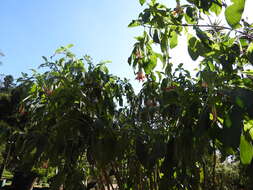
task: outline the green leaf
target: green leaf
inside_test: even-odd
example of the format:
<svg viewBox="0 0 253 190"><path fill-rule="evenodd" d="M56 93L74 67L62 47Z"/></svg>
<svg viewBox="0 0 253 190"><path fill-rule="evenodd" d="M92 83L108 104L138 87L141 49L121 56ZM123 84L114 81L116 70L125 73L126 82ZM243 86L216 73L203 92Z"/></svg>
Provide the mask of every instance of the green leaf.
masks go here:
<svg viewBox="0 0 253 190"><path fill-rule="evenodd" d="M196 17L197 19L197 12L196 8L188 7L187 6L186 12L185 16L184 14L186 22L189 24L196 24L197 22Z"/></svg>
<svg viewBox="0 0 253 190"><path fill-rule="evenodd" d="M222 10L222 8L219 4L213 3L212 4L212 5L210 9L210 11L211 11L216 14L217 17L221 12ZM218 0L221 5L223 3L219 0Z"/></svg>
<svg viewBox="0 0 253 190"><path fill-rule="evenodd" d="M164 35L164 33L161 33L161 43L160 46L161 44L161 49L163 53L167 52L168 48L168 40L167 31Z"/></svg>
<svg viewBox="0 0 253 190"><path fill-rule="evenodd" d="M248 141L243 134L242 136L241 134L240 143L240 156L242 164L250 164L253 157L253 147L251 143L249 142Z"/></svg>
<svg viewBox="0 0 253 190"><path fill-rule="evenodd" d="M151 55L149 61L143 64L143 67L146 74L150 74L151 71L156 67L157 63L157 56L156 55L152 55L152 57Z"/></svg>
<svg viewBox="0 0 253 190"><path fill-rule="evenodd" d="M74 45L73 44L69 44L64 48L68 49L72 48Z"/></svg>
<svg viewBox="0 0 253 190"><path fill-rule="evenodd" d="M56 49L55 53L57 54L61 53L65 51L65 48L63 47L59 47L61 48Z"/></svg>
<svg viewBox="0 0 253 190"><path fill-rule="evenodd" d="M207 63L211 71L214 72L215 71L215 67L213 63L210 61L207 62Z"/></svg>
<svg viewBox="0 0 253 190"><path fill-rule="evenodd" d="M176 32L174 31L171 32L170 44L170 48L172 49L177 46L178 42L178 36Z"/></svg>
<svg viewBox="0 0 253 190"><path fill-rule="evenodd" d="M198 41L196 37L191 37L188 41L188 52L192 59L192 60L196 61L199 56L199 52L198 52L196 47L198 43Z"/></svg>
<svg viewBox="0 0 253 190"><path fill-rule="evenodd" d="M199 28L200 27L195 27L196 34L200 40L204 43L208 44L210 39L209 38L206 33Z"/></svg>
<svg viewBox="0 0 253 190"><path fill-rule="evenodd" d="M244 121L244 131L249 131L253 126L253 120L248 120L250 121Z"/></svg>
<svg viewBox="0 0 253 190"><path fill-rule="evenodd" d="M48 62L47 58L44 56L42 56L42 57L45 62Z"/></svg>
<svg viewBox="0 0 253 190"><path fill-rule="evenodd" d="M232 0L233 4L226 8L225 13L225 17L227 22L233 29L238 28L241 26L239 22L241 21L241 19L244 9L245 4L245 0Z"/></svg>
<svg viewBox="0 0 253 190"><path fill-rule="evenodd" d="M248 60L249 60L249 62L253 64L253 43L250 43L248 47L246 52Z"/></svg>
<svg viewBox="0 0 253 190"><path fill-rule="evenodd" d="M160 43L159 34L158 36L158 31L156 28L153 35L153 41L156 43Z"/></svg>
<svg viewBox="0 0 253 190"><path fill-rule="evenodd" d="M253 129L252 127L249 131L250 136L253 141Z"/></svg>
<svg viewBox="0 0 253 190"><path fill-rule="evenodd" d="M154 5L156 2L156 0L151 0L152 5Z"/></svg>
<svg viewBox="0 0 253 190"><path fill-rule="evenodd" d="M127 26L130 27L136 27L141 25L140 21L138 20L132 20L132 22Z"/></svg>
<svg viewBox="0 0 253 190"><path fill-rule="evenodd" d="M143 23L147 23L151 20L150 19L151 14L149 9L147 9L144 11L144 15L143 13L141 17L143 22Z"/></svg>
<svg viewBox="0 0 253 190"><path fill-rule="evenodd" d="M142 5L147 1L145 0L139 0L139 3Z"/></svg>

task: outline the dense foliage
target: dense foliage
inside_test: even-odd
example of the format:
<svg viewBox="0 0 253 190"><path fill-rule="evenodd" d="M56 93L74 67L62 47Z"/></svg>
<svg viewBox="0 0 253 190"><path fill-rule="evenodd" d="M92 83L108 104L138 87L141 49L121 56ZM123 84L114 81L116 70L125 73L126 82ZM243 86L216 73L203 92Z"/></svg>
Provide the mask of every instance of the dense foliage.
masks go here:
<svg viewBox="0 0 253 190"><path fill-rule="evenodd" d="M176 1L176 8L169 8L155 0L148 1L140 0L141 5L147 6L135 21L130 22L130 27L141 26L144 30L143 35L138 37L128 61L136 73L136 79L144 84L141 90L137 95L129 82L110 74L104 62L94 65L89 57L78 58L68 50L71 46L59 48L51 58L43 57L45 63L41 65L43 72L34 71L32 75L23 74L16 86L12 85L12 77L6 77L1 90L1 110L0 115L4 152L3 166L14 172L51 174L51 189L58 189L62 184L67 190L87 188L92 182L96 182L100 189L114 189L113 183L121 190L210 189L237 189L242 186L252 189L253 127L253 86L251 66L253 62L253 34L252 25L242 18L245 0L232 0L230 6L221 0L206 1L202 0L189 0L185 2ZM184 64L175 65L171 60L171 50L177 46L183 36L187 38L188 46L187 50L192 60L199 63L197 74L194 76L184 68ZM225 17L227 24L222 24L216 20Z"/></svg>

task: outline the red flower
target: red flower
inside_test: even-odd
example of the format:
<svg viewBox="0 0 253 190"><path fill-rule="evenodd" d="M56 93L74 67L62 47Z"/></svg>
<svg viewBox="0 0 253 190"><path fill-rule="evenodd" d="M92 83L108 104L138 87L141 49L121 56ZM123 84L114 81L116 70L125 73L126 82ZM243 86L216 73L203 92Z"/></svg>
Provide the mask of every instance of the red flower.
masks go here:
<svg viewBox="0 0 253 190"><path fill-rule="evenodd" d="M172 90L176 88L176 86L168 86L170 87L166 87L165 90L166 92L167 90L167 92Z"/></svg>
<svg viewBox="0 0 253 190"><path fill-rule="evenodd" d="M142 81L143 82L146 77L144 73L142 71L138 71L140 72L137 72L136 80Z"/></svg>

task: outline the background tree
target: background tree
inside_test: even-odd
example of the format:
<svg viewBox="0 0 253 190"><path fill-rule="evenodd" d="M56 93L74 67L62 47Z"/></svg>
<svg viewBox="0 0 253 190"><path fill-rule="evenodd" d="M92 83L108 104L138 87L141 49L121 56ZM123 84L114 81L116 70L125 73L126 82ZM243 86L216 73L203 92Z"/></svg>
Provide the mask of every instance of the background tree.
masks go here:
<svg viewBox="0 0 253 190"><path fill-rule="evenodd" d="M28 120L25 124L26 133L15 142L15 150L19 159L18 164L19 171L26 173L30 172L46 163L50 167L58 167L58 172L52 181L51 188L58 189L62 184L68 189L73 189L84 188L82 183L92 172L96 178L105 178L109 177L103 172L108 171L107 167L107 163L111 160L115 159L120 148L117 144L117 127L116 123L120 110L119 108L123 106L124 96L133 91L131 85L125 80L121 80L117 77L109 74L104 62L94 66L88 56L78 59L68 50L69 46L59 48L55 53L64 55L55 61L53 56L50 60L44 57L45 63L41 65L47 71L43 73L39 73L35 71L31 77L26 75L19 79L20 83L29 88L27 97L21 104L23 108L28 116ZM91 162L96 162L96 169L89 170L87 159Z"/></svg>
<svg viewBox="0 0 253 190"><path fill-rule="evenodd" d="M161 165L162 174L158 182L159 189L175 188L192 189L211 189L220 188L216 176L216 163L220 154L223 159L232 156L238 158L238 153L242 164L250 164L252 160L252 138L250 134L252 117L252 81L247 74L252 72L247 70L252 63L251 55L252 51L252 25L241 17L246 3L242 0L232 1L230 6L221 0L213 1L188 1L184 3L176 0L176 8L168 8L157 1L153 0L145 4L146 0L140 0L141 5L148 5L137 19L130 23L129 27L141 26L145 29L143 35L138 37L128 61L137 72L139 76L145 76L147 80L143 85L142 96L152 108L159 107L157 113L162 115L162 122L166 121L168 141L167 153ZM188 52L192 59L199 62L198 72L195 77L191 76L189 71L184 70L183 63L175 67L171 61L171 49L175 48L181 35L186 35L188 40ZM224 16L228 25L220 25L216 22L212 22L217 16L221 16L222 10L226 10ZM207 162L212 156L212 177L207 174ZM158 63L163 65L164 71L155 71ZM160 51L154 52L156 46L160 47ZM152 114L151 119L155 118L153 112L149 109ZM150 157L144 156L145 161ZM151 129L155 126L149 125Z"/></svg>

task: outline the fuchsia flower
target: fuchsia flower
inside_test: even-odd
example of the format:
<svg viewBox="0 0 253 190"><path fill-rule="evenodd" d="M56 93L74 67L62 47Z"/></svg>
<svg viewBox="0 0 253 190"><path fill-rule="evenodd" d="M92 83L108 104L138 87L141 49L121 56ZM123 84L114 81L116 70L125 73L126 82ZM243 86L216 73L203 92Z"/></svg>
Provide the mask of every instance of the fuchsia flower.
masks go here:
<svg viewBox="0 0 253 190"><path fill-rule="evenodd" d="M137 74L136 79L137 80L142 81L143 82L146 77L144 73L141 71L140 71L138 72L137 72L136 76Z"/></svg>
<svg viewBox="0 0 253 190"><path fill-rule="evenodd" d="M165 88L165 92L166 90L167 92L172 90L176 88L176 86L172 86L174 85L170 86L169 86Z"/></svg>

